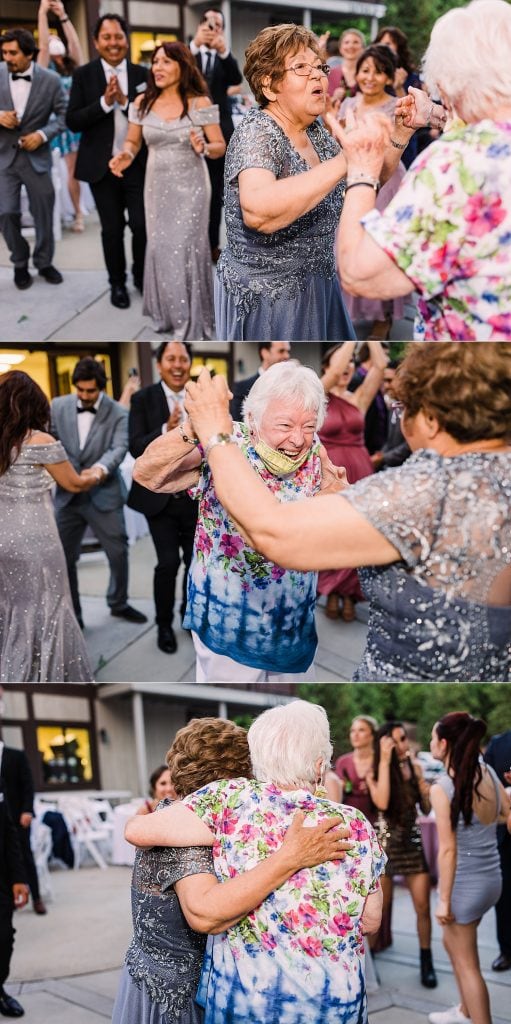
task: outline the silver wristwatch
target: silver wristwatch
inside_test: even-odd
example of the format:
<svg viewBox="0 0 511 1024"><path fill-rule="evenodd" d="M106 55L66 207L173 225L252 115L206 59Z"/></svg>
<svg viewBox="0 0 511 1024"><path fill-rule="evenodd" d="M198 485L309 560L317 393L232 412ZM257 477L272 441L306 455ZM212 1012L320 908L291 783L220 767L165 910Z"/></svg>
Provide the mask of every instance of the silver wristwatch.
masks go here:
<svg viewBox="0 0 511 1024"><path fill-rule="evenodd" d="M210 453L213 448L220 445L223 446L234 443L236 442L232 434L225 433L218 433L211 436L204 449L204 455L206 459L208 458Z"/></svg>

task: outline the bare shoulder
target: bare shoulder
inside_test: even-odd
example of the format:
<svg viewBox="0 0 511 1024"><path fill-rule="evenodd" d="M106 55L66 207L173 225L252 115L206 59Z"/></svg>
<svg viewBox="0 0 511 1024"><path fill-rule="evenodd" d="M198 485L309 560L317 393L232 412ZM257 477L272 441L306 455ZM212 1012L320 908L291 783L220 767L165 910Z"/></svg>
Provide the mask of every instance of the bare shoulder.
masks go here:
<svg viewBox="0 0 511 1024"><path fill-rule="evenodd" d="M203 96L193 97L193 105L194 109L199 109L211 106L211 101L210 97L206 95L201 95Z"/></svg>
<svg viewBox="0 0 511 1024"><path fill-rule="evenodd" d="M49 444L56 443L56 440L51 434L40 431L36 431L30 436L29 443L33 445L45 445Z"/></svg>

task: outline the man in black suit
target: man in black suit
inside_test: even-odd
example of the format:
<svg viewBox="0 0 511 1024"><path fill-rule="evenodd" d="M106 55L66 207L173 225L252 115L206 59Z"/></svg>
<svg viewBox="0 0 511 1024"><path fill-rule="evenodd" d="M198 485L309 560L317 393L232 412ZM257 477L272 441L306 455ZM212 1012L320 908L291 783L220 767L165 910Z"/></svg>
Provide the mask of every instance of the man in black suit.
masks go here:
<svg viewBox="0 0 511 1024"><path fill-rule="evenodd" d="M157 494L133 481L127 505L146 516L158 559L154 574L154 595L158 633L157 646L166 653L174 653L177 649L177 642L172 625L174 609L176 579L182 557L185 568L181 613L182 619L186 608L187 575L192 556L198 506L185 491L169 494ZM133 395L129 420L129 434L130 452L136 458L142 455L149 444L163 433L173 429L185 418L184 409L185 385L190 378L191 348L182 342L163 342L156 351L156 363L161 379L160 383L148 386Z"/></svg>
<svg viewBox="0 0 511 1024"><path fill-rule="evenodd" d="M20 1017L24 1015L24 1010L18 1001L6 993L3 986L8 978L15 934L12 922L14 909L21 909L28 901L29 890L26 884L26 876L16 830L6 799L0 785L0 1015L8 1017Z"/></svg>
<svg viewBox="0 0 511 1024"><path fill-rule="evenodd" d="M497 837L501 864L503 885L501 895L495 907L497 926L497 935L500 951L499 955L492 964L492 970L500 972L511 969L511 835L503 823L497 826ZM492 737L485 753L485 761L494 769L504 787L511 785L511 730Z"/></svg>
<svg viewBox="0 0 511 1024"><path fill-rule="evenodd" d="M257 373L250 377L236 382L233 386L233 397L230 404L230 413L234 420L239 422L242 421L242 411L243 403L249 392L258 379L261 374L273 364L283 361L287 361L290 357L290 342L266 342L258 344L258 349L261 365Z"/></svg>
<svg viewBox="0 0 511 1024"><path fill-rule="evenodd" d="M198 67L206 80L213 102L219 106L220 125L227 145L234 131L228 89L241 83L242 76L237 63L227 46L224 34L224 20L222 12L216 9L209 9L203 16L194 38L190 44L190 49L195 58ZM212 192L210 210L209 237L213 262L217 261L220 255L219 244L219 233L224 191L224 175L225 157L213 160L206 159L211 182Z"/></svg>
<svg viewBox="0 0 511 1024"><path fill-rule="evenodd" d="M7 747L0 740L0 784L6 799L16 830L24 867L23 876L27 878L35 912L41 915L47 912L40 895L38 878L30 843L30 833L33 816L33 806L34 790L32 776L28 761L23 751Z"/></svg>
<svg viewBox="0 0 511 1024"><path fill-rule="evenodd" d="M144 146L120 179L112 174L108 166L112 155L122 150L128 126L127 116L129 103L146 87L148 68L132 64L127 58L129 48L128 29L124 20L117 14L106 14L99 18L94 30L94 39L99 58L76 69L73 78L66 120L68 128L81 134L75 173L77 179L89 182L101 222L103 251L111 288L111 303L118 308L129 308L130 301L126 286L126 265L124 245L125 210L132 234L133 280L136 288L142 290L146 235L143 196L143 187L147 152Z"/></svg>

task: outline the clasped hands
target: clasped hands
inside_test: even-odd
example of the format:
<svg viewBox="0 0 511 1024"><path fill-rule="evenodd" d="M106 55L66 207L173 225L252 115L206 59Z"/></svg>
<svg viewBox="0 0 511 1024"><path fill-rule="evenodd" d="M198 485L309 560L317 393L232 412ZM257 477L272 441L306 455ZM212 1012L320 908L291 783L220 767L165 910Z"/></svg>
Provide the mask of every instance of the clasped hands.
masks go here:
<svg viewBox="0 0 511 1024"><path fill-rule="evenodd" d="M80 475L80 479L85 485L84 489L87 490L93 487L101 484L107 475L101 467L96 465L81 471Z"/></svg>
<svg viewBox="0 0 511 1024"><path fill-rule="evenodd" d="M120 107L124 107L127 101L127 97L123 93L120 87L118 76L116 74L112 74L109 79L103 96L106 104L111 107L117 102Z"/></svg>
<svg viewBox="0 0 511 1024"><path fill-rule="evenodd" d="M332 113L327 113L325 117L333 136L340 143L347 166L347 177L361 173L376 179L380 177L385 155L385 149L389 146L392 128L391 122L387 116L377 111L369 115L356 114L353 110L347 110L344 130Z"/></svg>

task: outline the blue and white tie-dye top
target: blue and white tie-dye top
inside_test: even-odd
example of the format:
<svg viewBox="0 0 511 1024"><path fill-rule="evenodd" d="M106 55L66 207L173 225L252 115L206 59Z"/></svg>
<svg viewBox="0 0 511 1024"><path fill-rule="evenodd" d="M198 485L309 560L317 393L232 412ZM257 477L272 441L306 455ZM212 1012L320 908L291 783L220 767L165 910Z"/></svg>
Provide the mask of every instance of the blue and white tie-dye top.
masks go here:
<svg viewBox="0 0 511 1024"><path fill-rule="evenodd" d="M240 664L275 673L303 673L312 665L317 645L317 636L314 617L317 583L317 574L283 569L249 547L238 531L217 497L209 465L203 461L198 484L189 490L190 496L199 500L199 513L194 545L194 553L188 579L188 601L184 627L193 630L212 652L228 657ZM278 478L268 471L250 443L248 428L242 424L234 424L233 432L240 449L271 492L283 503L311 497L319 491L321 483L320 441L316 438L307 461L294 474Z"/></svg>
<svg viewBox="0 0 511 1024"><path fill-rule="evenodd" d="M364 978L364 944L360 921L366 898L375 891L386 860L371 825L360 811L313 795L306 790L284 791L275 785L243 779L214 782L183 800L214 833L213 858L217 877L223 881L250 869L279 847L297 809L305 812L312 825L329 816L340 815L350 827L354 846L343 861L329 861L315 868L298 871L228 932L209 939L198 1000L205 1008L205 1024L367 1024L367 1011Z"/></svg>

